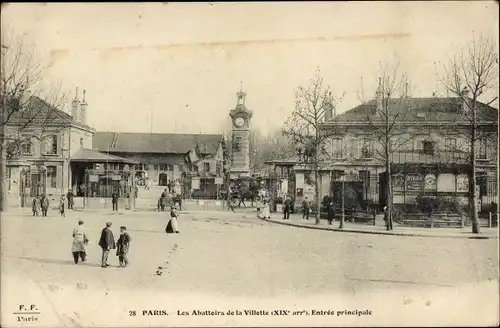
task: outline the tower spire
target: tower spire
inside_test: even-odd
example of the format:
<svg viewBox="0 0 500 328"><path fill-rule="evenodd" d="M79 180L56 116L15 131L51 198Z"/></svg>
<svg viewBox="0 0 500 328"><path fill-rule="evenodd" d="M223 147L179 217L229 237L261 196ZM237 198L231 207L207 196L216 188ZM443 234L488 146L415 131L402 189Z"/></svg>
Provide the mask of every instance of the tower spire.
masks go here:
<svg viewBox="0 0 500 328"><path fill-rule="evenodd" d="M78 95L79 89L80 88L76 87L75 99L73 100L78 101Z"/></svg>
<svg viewBox="0 0 500 328"><path fill-rule="evenodd" d="M83 90L83 97L82 102L85 103L85 100L86 90Z"/></svg>

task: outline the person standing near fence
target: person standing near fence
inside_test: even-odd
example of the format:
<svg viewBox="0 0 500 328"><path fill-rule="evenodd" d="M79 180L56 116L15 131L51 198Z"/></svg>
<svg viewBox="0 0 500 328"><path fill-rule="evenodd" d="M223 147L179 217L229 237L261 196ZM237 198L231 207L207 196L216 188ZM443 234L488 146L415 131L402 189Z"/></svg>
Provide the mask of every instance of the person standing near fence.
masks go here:
<svg viewBox="0 0 500 328"><path fill-rule="evenodd" d="M40 197L37 196L33 197L32 206L33 216L37 216L36 217L40 216L41 203L39 198Z"/></svg>
<svg viewBox="0 0 500 328"><path fill-rule="evenodd" d="M310 205L309 201L307 197L306 196L302 204L303 210L303 214L302 219L304 219L309 220L310 210Z"/></svg>
<svg viewBox="0 0 500 328"><path fill-rule="evenodd" d="M43 217L47 217L47 214L49 206L49 201L45 194L42 194L40 202L41 202L42 215Z"/></svg>
<svg viewBox="0 0 500 328"><path fill-rule="evenodd" d="M69 209L73 210L74 202L74 194L71 188L70 188L66 196L68 203L68 209Z"/></svg>
<svg viewBox="0 0 500 328"><path fill-rule="evenodd" d="M291 199L288 195L284 203L284 215L283 219L285 220L289 220L290 219L291 205Z"/></svg>
<svg viewBox="0 0 500 328"><path fill-rule="evenodd" d="M118 193L115 191L114 190L111 196L112 196L112 203L113 211L118 211Z"/></svg>
<svg viewBox="0 0 500 328"><path fill-rule="evenodd" d="M333 222L335 215L335 206L333 202L331 202L328 204L327 213L328 224L331 225L333 224Z"/></svg>

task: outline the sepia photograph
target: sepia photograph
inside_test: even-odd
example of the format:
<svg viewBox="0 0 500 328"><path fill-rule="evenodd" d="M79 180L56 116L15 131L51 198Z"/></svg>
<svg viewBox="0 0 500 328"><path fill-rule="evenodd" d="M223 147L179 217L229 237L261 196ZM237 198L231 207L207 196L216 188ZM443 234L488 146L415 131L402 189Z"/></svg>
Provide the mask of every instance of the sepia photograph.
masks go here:
<svg viewBox="0 0 500 328"><path fill-rule="evenodd" d="M0 327L355 327L496 326L500 325L498 216L499 192L499 5L497 1L424 1L272 2L1 3L0 148Z"/></svg>

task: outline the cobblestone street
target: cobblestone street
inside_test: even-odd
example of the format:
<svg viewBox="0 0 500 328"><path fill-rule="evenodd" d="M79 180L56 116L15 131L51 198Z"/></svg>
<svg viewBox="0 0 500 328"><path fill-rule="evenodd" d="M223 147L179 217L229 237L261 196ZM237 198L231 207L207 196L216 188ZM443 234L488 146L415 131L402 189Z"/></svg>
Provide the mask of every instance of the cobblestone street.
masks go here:
<svg viewBox="0 0 500 328"><path fill-rule="evenodd" d="M181 304L180 298L206 294L208 298L227 299L276 299L293 296L296 305L311 298L332 295L362 296L367 303L376 304L376 297L380 292L407 295L418 293L454 292L469 285L490 283L497 287L498 268L497 239L483 240L427 238L358 234L346 234L287 227L262 221L249 214L221 213L217 215L205 213L183 214L180 219L181 234L168 236L164 231L168 213L100 213L70 212L66 219L58 217L40 218L16 216L2 218L2 295L10 307L17 302L34 302L33 297L22 300L12 296L19 287L11 284L20 280L38 287L51 301L55 318L62 324L76 319L67 317L88 295L122 295L129 304L133 304L134 295L178 295L177 304ZM99 268L100 252L97 242L106 221L112 221L116 239L120 225L126 225L131 236L130 267L126 269L116 268L117 258L112 252L109 263L114 266L105 269ZM76 266L71 259L71 233L78 219L83 219L91 240L88 250L89 260ZM88 293L72 298L76 302L70 305L68 297L55 297L66 293ZM498 305L498 299L486 302L487 296L482 299L488 307ZM90 319L80 308L81 325ZM93 324L105 324L100 315ZM105 306L93 296L95 306ZM87 313L92 306L92 301L85 304ZM134 320L124 321L124 325L134 325ZM120 310L122 314L131 308L123 306ZM1 319L11 323L11 317ZM155 274L160 266L161 275ZM169 305L169 310L177 311Z"/></svg>

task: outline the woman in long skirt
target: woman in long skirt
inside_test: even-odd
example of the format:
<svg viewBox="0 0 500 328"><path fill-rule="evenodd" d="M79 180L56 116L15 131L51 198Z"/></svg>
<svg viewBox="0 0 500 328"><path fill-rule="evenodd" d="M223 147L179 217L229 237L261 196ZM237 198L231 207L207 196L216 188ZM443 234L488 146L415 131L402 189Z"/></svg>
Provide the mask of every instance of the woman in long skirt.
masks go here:
<svg viewBox="0 0 500 328"><path fill-rule="evenodd" d="M170 217L171 217L166 227L166 233L179 233L178 213L175 206L172 206L171 209L170 213Z"/></svg>
<svg viewBox="0 0 500 328"><path fill-rule="evenodd" d="M270 219L270 207L269 202L268 200L264 200L263 204L262 217L265 219Z"/></svg>

